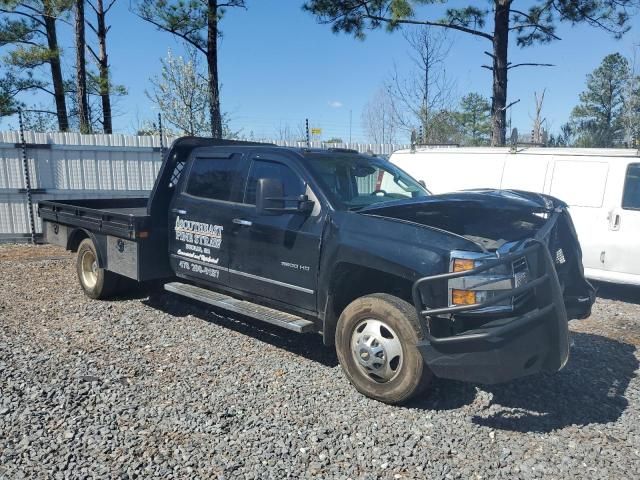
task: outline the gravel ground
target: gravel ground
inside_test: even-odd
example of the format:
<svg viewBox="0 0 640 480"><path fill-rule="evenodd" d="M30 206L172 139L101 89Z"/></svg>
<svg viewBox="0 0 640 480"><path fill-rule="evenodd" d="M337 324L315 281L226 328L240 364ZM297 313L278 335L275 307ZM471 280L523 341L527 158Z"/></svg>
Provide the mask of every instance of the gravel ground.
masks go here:
<svg viewBox="0 0 640 480"><path fill-rule="evenodd" d="M438 380L429 395L405 407L390 407L360 396L347 382L332 351L324 348L318 335L301 336L259 324L224 317L167 295L140 296L108 302L87 300L76 282L73 257L54 247L0 246L0 478L288 478L581 478L640 478L640 383L638 376L640 333L640 290L605 287L590 319L572 323L574 345L568 366L559 374L534 376L504 385L488 387Z"/></svg>

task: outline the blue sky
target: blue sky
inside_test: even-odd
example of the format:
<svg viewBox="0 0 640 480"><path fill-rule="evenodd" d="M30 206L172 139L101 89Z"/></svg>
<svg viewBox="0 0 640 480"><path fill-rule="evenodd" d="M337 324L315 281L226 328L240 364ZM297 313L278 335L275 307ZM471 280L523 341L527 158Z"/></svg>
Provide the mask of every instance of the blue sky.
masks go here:
<svg viewBox="0 0 640 480"><path fill-rule="evenodd" d="M328 25L318 24L313 16L301 10L302 0L247 0L248 10L230 9L222 22L223 37L219 54L219 69L222 86L222 108L231 116L233 128L262 137L273 136L278 126L288 125L293 129L308 116L312 125L323 129L323 137L338 136L346 140L349 136L350 114L353 141L366 139L360 120L362 108L389 77L395 61L401 71L409 68L408 48L401 34L372 31L363 42L344 34L333 34ZM546 45L519 50L513 41L510 51L510 62L551 62L557 66L549 68L525 67L511 71L509 81L509 101L522 100L512 110L513 125L527 132L530 128L534 104L533 92L547 89L544 111L553 132L566 121L584 86L586 74L596 67L605 55L618 51L627 56L632 56L634 44L640 44L640 17L634 17L631 32L618 42L605 32L586 26L559 25L558 33L562 40ZM133 132L142 120L155 118L157 113L143 92L149 87L148 79L160 71L159 58L166 56L169 47L179 55L183 50L182 42L133 16L128 0L118 0L110 15L109 53L114 82L128 86L129 95L117 101L114 129L123 133ZM488 59L482 52L491 48L487 40L452 32L449 36L453 43L446 65L448 75L456 80L456 95L460 97L471 90L490 96L491 73L479 67ZM73 65L72 36L68 26L61 33L65 56L64 63L70 70ZM452 1L447 4L469 5L468 1ZM522 7L531 2L521 0Z"/></svg>

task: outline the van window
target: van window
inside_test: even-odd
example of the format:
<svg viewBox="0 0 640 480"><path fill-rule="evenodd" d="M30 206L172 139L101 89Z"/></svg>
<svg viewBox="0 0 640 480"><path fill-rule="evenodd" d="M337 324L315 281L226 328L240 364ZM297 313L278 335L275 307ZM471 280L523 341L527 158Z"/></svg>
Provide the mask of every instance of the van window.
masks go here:
<svg viewBox="0 0 640 480"><path fill-rule="evenodd" d="M194 162L191 168L187 185L186 190L188 194L203 198L227 201L231 199L232 188L237 178L240 165L239 155L230 155L228 156L215 158L207 157L197 157Z"/></svg>
<svg viewBox="0 0 640 480"><path fill-rule="evenodd" d="M587 161L556 160L551 187L550 194L571 206L600 208L603 204L608 172L608 163Z"/></svg>
<svg viewBox="0 0 640 480"><path fill-rule="evenodd" d="M524 154L513 155L505 161L501 184L501 189L516 189L540 193L544 192L545 183L549 162L546 157L538 158Z"/></svg>
<svg viewBox="0 0 640 480"><path fill-rule="evenodd" d="M640 210L640 163L637 163L628 165L625 181L622 205L622 208L627 209L633 209Z"/></svg>
<svg viewBox="0 0 640 480"><path fill-rule="evenodd" d="M251 167L246 189L245 199L244 203L255 205L256 201L256 192L258 179L263 178L272 178L281 180L283 182L284 196L292 198L305 194L306 187L304 183L296 173L287 166L281 163L263 160L254 160Z"/></svg>

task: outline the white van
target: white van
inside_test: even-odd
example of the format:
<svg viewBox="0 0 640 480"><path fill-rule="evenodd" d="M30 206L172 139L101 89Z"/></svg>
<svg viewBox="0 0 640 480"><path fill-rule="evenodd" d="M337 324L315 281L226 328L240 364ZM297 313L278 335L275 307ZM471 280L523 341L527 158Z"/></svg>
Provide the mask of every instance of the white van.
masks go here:
<svg viewBox="0 0 640 480"><path fill-rule="evenodd" d="M516 189L549 194L568 203L583 251L583 261L587 278L611 282L640 285L640 158L637 151L625 149L581 149L521 148L514 151L508 148L458 148L428 147L415 150L401 150L393 153L389 160L417 179L424 181L428 189L435 194L474 188Z"/></svg>

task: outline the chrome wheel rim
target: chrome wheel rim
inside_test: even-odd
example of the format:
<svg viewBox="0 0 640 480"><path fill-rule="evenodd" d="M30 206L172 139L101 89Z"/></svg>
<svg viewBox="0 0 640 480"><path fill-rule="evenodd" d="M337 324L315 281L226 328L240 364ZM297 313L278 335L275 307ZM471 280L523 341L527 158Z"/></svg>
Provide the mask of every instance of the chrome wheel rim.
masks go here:
<svg viewBox="0 0 640 480"><path fill-rule="evenodd" d="M97 260L93 252L88 250L83 253L81 260L81 273L83 284L88 288L92 288L96 286L97 280L98 268Z"/></svg>
<svg viewBox="0 0 640 480"><path fill-rule="evenodd" d="M374 319L365 319L358 323L351 336L351 351L353 359L357 366L368 378L377 383L385 383L394 379L400 372L403 361L403 350L399 337L391 327L382 321Z"/></svg>

